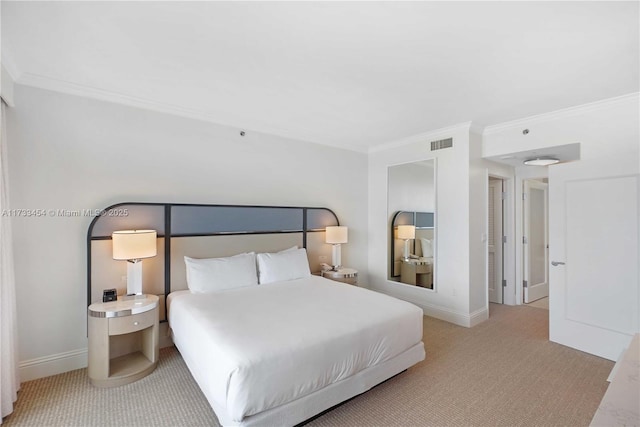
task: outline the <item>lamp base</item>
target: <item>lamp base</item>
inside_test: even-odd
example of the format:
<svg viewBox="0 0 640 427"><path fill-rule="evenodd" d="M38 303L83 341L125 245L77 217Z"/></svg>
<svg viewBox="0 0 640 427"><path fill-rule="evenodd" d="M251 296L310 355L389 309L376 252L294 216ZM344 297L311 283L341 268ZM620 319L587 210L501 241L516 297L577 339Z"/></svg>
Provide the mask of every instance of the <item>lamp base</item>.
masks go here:
<svg viewBox="0 0 640 427"><path fill-rule="evenodd" d="M341 264L341 244L333 244L332 247L332 270L335 271L342 267Z"/></svg>
<svg viewBox="0 0 640 427"><path fill-rule="evenodd" d="M127 296L134 295L142 295L142 260L128 260L127 263Z"/></svg>
<svg viewBox="0 0 640 427"><path fill-rule="evenodd" d="M403 256L403 261L408 261L410 258L409 243L409 239L405 239L404 241Z"/></svg>

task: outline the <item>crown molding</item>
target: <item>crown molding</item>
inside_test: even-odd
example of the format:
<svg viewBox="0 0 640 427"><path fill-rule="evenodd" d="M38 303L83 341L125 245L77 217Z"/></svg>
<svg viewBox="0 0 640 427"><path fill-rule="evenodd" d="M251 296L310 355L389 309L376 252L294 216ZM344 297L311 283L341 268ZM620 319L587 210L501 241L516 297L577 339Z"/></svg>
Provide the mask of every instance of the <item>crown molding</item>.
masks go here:
<svg viewBox="0 0 640 427"><path fill-rule="evenodd" d="M634 92L625 95L567 108L515 120L485 127L482 133L483 136L495 134L507 130L537 123L566 118L593 111L597 111L621 104L632 102L638 103L640 100L640 92Z"/></svg>
<svg viewBox="0 0 640 427"><path fill-rule="evenodd" d="M240 130L279 137L294 141L333 147L337 149L366 153L366 148L355 145L343 145L326 141L320 142L319 137L308 132L301 136L293 136L285 130L280 129L267 124L254 121L240 124L238 120L221 121L215 115L199 110L128 95L87 85L83 85L63 80L30 73L23 73L15 83L22 85L88 98L167 114L192 119L203 121L226 127L236 128Z"/></svg>
<svg viewBox="0 0 640 427"><path fill-rule="evenodd" d="M1 52L0 62L7 73L11 78L13 82L17 82L19 78L23 75L15 63L9 51L5 47Z"/></svg>
<svg viewBox="0 0 640 427"><path fill-rule="evenodd" d="M483 136L494 134L510 129L541 122L578 115L582 113L608 108L614 105L630 102L639 102L640 91L612 98L532 116L485 127L473 122L466 122L383 143L369 148L354 144L341 144L325 141L310 132L303 132L303 135L291 136L289 132L264 123L257 122L240 124L233 120L222 122L215 115L203 111L128 95L121 93L44 76L20 71L13 61L9 52L4 48L1 60L2 66L14 83L77 96L94 99L201 121L282 138L362 153L373 153L425 141L449 136L453 132L464 131ZM8 101L9 105L14 106L12 96Z"/></svg>
<svg viewBox="0 0 640 427"><path fill-rule="evenodd" d="M482 135L485 129L485 126L480 125L474 122L471 122L469 129L470 132L478 135Z"/></svg>
<svg viewBox="0 0 640 427"><path fill-rule="evenodd" d="M14 96L14 85L21 74L7 49L3 49L0 59L1 68L0 72L2 73L0 79L0 97L11 107L15 107Z"/></svg>
<svg viewBox="0 0 640 427"><path fill-rule="evenodd" d="M219 122L215 122L210 115L198 110L183 107L124 94L91 86L79 84L63 80L35 74L31 73L24 73L17 82L18 84L61 93L99 100L112 103L126 105L132 107L164 113L211 122L225 126ZM241 126L227 125L231 127L245 128Z"/></svg>
<svg viewBox="0 0 640 427"><path fill-rule="evenodd" d="M425 142L427 140L440 139L444 137L450 137L452 133L459 131L464 131L468 132L472 127L471 121L458 124L434 130L414 135L404 138L380 144L369 148L368 152L371 153L377 152L421 142Z"/></svg>

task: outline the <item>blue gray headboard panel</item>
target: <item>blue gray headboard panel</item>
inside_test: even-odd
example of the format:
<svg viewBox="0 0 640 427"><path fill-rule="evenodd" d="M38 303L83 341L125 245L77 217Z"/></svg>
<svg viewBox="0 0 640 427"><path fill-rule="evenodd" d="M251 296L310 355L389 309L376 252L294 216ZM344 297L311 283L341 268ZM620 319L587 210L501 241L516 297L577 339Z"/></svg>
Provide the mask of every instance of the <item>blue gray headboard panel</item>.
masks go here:
<svg viewBox="0 0 640 427"><path fill-rule="evenodd" d="M88 228L87 239L87 304L91 305L92 283L92 241L101 240L110 240L113 231L129 229L152 229L157 231L158 237L164 239L164 296L171 292L171 239L201 236L301 233L303 247L307 247L307 233L324 231L327 226L340 225L337 217L331 209L320 207L296 207L196 204L128 202L115 204L104 209L101 215L95 217Z"/></svg>
<svg viewBox="0 0 640 427"><path fill-rule="evenodd" d="M257 233L300 232L303 228L304 218L303 209L297 208L240 207L235 206L173 206L171 216L171 228L173 236L184 236L239 233L248 234Z"/></svg>
<svg viewBox="0 0 640 427"><path fill-rule="evenodd" d="M150 229L157 230L158 235L163 235L165 228L165 209L163 205L155 204L122 203L102 210L102 215L95 217L89 228L88 238L111 238L112 231L127 229Z"/></svg>

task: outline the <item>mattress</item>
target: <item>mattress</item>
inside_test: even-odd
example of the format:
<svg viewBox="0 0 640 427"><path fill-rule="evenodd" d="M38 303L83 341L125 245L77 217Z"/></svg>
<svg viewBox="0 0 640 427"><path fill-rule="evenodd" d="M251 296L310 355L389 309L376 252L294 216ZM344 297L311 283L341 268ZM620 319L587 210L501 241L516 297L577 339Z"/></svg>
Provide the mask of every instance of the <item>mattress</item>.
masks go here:
<svg viewBox="0 0 640 427"><path fill-rule="evenodd" d="M419 345L422 350L422 310L411 304L379 293L314 276L308 278L203 294L194 294L187 291L174 292L168 296L170 326L177 346L215 412L221 413L235 424L247 417L261 413L304 397L333 384L338 383L368 368L382 364Z"/></svg>

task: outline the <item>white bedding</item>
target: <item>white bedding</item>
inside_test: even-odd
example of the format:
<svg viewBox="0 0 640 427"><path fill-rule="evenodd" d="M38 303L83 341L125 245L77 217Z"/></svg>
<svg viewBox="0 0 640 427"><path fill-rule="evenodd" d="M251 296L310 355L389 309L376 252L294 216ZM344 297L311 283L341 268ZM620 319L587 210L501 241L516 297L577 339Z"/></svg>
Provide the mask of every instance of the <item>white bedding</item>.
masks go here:
<svg viewBox="0 0 640 427"><path fill-rule="evenodd" d="M314 276L308 278L204 294L193 294L188 291L175 292L169 295L169 321L176 344L217 415L225 414L234 422L295 400L349 377L369 367L390 360L418 344L422 347L422 310L412 304L375 292Z"/></svg>

